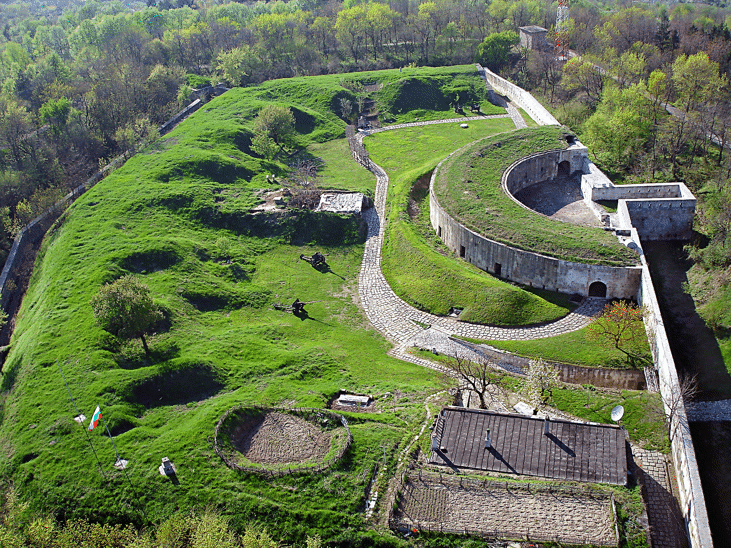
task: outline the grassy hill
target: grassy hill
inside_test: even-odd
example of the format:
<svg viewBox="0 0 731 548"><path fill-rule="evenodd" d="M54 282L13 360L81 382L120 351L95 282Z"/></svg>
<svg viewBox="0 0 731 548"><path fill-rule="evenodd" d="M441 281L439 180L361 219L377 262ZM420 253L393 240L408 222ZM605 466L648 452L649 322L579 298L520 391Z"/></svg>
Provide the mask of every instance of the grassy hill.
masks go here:
<svg viewBox="0 0 731 548"><path fill-rule="evenodd" d="M373 191L375 180L343 152L344 122L338 117L340 97L355 97L338 76L293 79L233 90L205 105L201 110L80 198L47 235L19 315L3 373L0 398L0 472L36 510L52 512L60 519L79 517L122 523L158 522L179 509L223 506L238 530L255 521L266 525L276 538L298 543L314 532L336 545L372 545L377 534L363 529L364 492L378 461L392 471L397 451L412 439L424 420L424 399L441 388L435 373L387 357L390 344L372 329L357 304L357 279L363 252L364 228L357 218L298 211L252 215L260 189L281 185L267 182L266 174L286 175L286 159L265 160L251 153L250 142L255 114L269 102L291 107L297 121L299 146L326 159L322 186ZM214 454L212 440L215 424L225 411L241 403L324 407L340 389L379 396L379 413L349 415L353 444L343 460L328 473L266 480L233 472ZM139 341L119 342L95 325L90 302L101 286L127 273L135 273L149 286L165 317L149 340L151 355L145 356ZM347 75L351 81L397 81L413 72L423 79L435 74L433 93L445 95L450 78L480 84L472 66ZM124 472L113 469L114 448L100 427L89 434L72 419L76 414L57 365L61 365L79 411L89 417L99 404L122 456L131 463ZM298 258L323 250L331 269L323 274ZM307 317L299 318L276 307L297 299L310 302ZM179 468L176 483L161 476L157 469L165 456ZM446 117L450 112L432 109L429 116ZM102 477L93 452L101 459Z"/></svg>

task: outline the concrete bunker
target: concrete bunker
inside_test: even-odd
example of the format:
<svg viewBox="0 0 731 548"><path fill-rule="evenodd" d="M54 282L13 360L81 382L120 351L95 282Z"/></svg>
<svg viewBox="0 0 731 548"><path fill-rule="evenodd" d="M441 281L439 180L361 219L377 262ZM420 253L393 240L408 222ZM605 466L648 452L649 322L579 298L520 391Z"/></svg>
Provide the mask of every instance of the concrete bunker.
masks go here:
<svg viewBox="0 0 731 548"><path fill-rule="evenodd" d="M434 183L441 166L432 173L430 188L430 217L432 226L445 245L458 256L483 270L503 279L533 287L569 294L588 295L591 281L603 280L605 298L632 298L636 296L640 284L641 266L618 266L575 262L514 247L507 243L498 242L471 230L448 213L440 204L434 190ZM538 213L518 200L514 194L546 185L550 181L556 178L559 170L568 171L570 178L576 178L576 184L572 186L577 195L574 201L584 206L581 191L581 175L586 156L586 149L579 143L568 148L533 154L517 161L508 168L503 175L501 183L504 192L521 207ZM594 225L599 230L600 224L594 214L587 210L587 215L593 219Z"/></svg>

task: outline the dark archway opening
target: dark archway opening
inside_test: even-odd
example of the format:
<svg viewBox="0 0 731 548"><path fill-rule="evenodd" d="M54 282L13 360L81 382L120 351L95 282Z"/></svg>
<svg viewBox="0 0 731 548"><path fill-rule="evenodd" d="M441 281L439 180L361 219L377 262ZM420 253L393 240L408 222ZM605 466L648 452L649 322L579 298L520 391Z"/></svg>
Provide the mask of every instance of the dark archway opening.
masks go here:
<svg viewBox="0 0 731 548"><path fill-rule="evenodd" d="M559 163L558 166L557 177L569 177L571 173L571 166L569 161L565 160Z"/></svg>
<svg viewBox="0 0 731 548"><path fill-rule="evenodd" d="M588 297L597 297L606 298L607 292L607 287L604 283L599 281L594 281L589 287Z"/></svg>

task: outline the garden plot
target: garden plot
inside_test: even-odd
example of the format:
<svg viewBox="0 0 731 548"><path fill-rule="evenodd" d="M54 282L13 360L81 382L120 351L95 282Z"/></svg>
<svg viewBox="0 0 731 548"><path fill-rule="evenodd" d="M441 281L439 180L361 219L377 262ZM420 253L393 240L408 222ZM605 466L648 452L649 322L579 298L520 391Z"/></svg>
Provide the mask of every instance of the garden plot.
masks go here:
<svg viewBox="0 0 731 548"><path fill-rule="evenodd" d="M478 480L421 473L405 478L389 521L392 528L425 531L464 532L492 538L563 542L596 546L617 546L613 506L610 493L555 485Z"/></svg>

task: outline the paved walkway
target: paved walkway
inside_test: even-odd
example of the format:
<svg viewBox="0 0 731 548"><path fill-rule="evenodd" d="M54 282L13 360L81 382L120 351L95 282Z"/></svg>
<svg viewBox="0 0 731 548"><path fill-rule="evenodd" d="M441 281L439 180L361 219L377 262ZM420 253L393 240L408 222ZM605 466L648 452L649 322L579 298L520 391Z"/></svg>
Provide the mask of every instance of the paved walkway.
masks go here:
<svg viewBox="0 0 731 548"><path fill-rule="evenodd" d="M391 354L396 357L431 368L439 369L430 362L406 354L405 350L422 337L425 328L430 328L429 336L436 342L428 347L436 347L436 343L447 344L445 340L450 335L486 340L527 340L549 337L577 330L586 326L594 315L602 310L605 301L601 299L587 299L575 310L560 320L539 326L510 328L471 324L460 322L454 318L438 316L416 309L399 298L390 288L381 271L381 252L385 230L384 215L389 178L381 167L371 162L371 170L376 177L377 181L374 207L364 211L364 217L368 226L367 240L359 280L359 295L369 321L385 336L395 343L397 347ZM508 116L498 115L421 122L397 125L361 133L358 138L378 132L418 126L479 120Z"/></svg>
<svg viewBox="0 0 731 548"><path fill-rule="evenodd" d="M687 541L683 519L677 500L674 495L672 485L674 480L672 467L663 454L632 446L632 453L635 463L640 469L639 477L644 491L649 523L649 530L652 548L687 548Z"/></svg>

